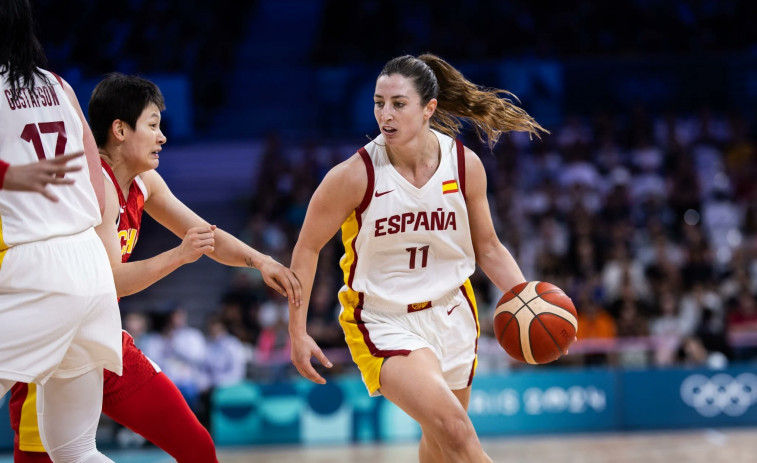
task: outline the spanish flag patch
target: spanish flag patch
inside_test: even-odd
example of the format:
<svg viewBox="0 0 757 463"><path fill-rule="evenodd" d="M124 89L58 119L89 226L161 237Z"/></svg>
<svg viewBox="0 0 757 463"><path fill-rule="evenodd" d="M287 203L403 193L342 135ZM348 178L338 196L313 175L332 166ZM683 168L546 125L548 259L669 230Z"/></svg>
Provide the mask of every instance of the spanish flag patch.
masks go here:
<svg viewBox="0 0 757 463"><path fill-rule="evenodd" d="M458 186L456 180L447 180L449 181L444 181L442 184L442 190L443 194L454 193L459 191Z"/></svg>

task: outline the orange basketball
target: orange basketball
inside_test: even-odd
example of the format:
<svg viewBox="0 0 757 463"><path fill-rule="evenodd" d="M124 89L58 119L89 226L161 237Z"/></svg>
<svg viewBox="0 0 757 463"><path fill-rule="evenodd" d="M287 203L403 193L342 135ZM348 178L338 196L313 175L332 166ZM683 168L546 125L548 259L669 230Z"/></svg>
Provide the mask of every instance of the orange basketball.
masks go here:
<svg viewBox="0 0 757 463"><path fill-rule="evenodd" d="M494 316L494 332L500 344L510 356L520 361L532 364L542 364L552 362L567 353L568 348L575 339L577 328L577 313L571 299L559 288L551 283L536 281L520 283L503 295L499 301Z"/></svg>

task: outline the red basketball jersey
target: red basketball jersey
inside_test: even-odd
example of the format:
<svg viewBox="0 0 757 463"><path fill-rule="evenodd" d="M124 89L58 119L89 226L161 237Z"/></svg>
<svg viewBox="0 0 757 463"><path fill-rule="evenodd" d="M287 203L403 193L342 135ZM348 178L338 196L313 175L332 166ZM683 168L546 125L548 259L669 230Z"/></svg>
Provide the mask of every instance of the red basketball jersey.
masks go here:
<svg viewBox="0 0 757 463"><path fill-rule="evenodd" d="M118 195L119 201L119 215L117 219L117 228L121 246L122 262L127 262L136 244L138 238L142 215L147 194L145 185L139 177L136 177L129 188L129 192L128 199L124 197L122 190L111 168L106 161L101 158L103 171L113 184Z"/></svg>

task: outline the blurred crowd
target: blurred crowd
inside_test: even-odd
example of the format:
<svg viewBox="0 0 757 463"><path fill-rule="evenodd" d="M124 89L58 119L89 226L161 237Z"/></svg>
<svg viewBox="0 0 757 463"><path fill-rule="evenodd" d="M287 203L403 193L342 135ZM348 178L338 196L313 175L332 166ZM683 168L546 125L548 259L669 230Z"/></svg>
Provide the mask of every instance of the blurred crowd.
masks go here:
<svg viewBox="0 0 757 463"><path fill-rule="evenodd" d="M603 2L584 0L569 3L484 0L454 0L445 2L443 7L429 8L429 3L421 0L372 0L357 2L346 0L325 0L324 15L313 57L317 64L343 64L357 61L370 62L377 56L392 56L429 49L453 61L500 59L505 56L569 57L573 56L628 55L654 53L701 53L723 51L745 51L757 41L757 34L749 24L756 12L754 2L742 0L666 0L662 1L630 0ZM380 33L364 33L367 24L380 29ZM376 18L395 18L390 21L377 22ZM341 21L344 16L356 19Z"/></svg>
<svg viewBox="0 0 757 463"><path fill-rule="evenodd" d="M482 156L489 161L490 192L500 237L516 256L528 279L549 281L564 289L572 298L579 312L578 342L563 363L602 364L610 363L625 366L663 366L677 364L722 366L731 361L753 359L757 326L757 263L755 259L757 248L757 151L753 129L741 114L717 115L705 109L693 115L664 114L653 118L640 105L621 116L598 111L592 118L570 117L541 143L513 136L498 145L493 156Z"/></svg>

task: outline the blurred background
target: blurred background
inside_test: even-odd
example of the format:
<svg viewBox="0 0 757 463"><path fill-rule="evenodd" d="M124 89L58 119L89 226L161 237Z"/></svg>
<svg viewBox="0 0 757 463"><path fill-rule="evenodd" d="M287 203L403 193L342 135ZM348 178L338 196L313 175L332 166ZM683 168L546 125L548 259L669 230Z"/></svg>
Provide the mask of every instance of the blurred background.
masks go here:
<svg viewBox="0 0 757 463"><path fill-rule="evenodd" d="M72 83L84 108L93 86L109 71L139 74L158 83L167 99L163 128L168 138L158 169L176 195L203 217L287 265L311 195L325 173L377 134L371 107L375 78L385 62L400 54L436 53L481 86L508 89L551 134L539 140L509 133L491 150L467 131L462 138L485 161L492 214L500 238L517 259L528 279L554 282L571 296L579 312L579 340L568 355L549 365L531 367L509 359L493 337L491 318L500 294L479 271L472 277L482 324L479 367L470 411L481 435L757 425L757 259L757 35L755 2L736 0L638 0L554 2L478 0L431 2L416 0L214 0L127 0L114 7L110 2L34 0L39 30L52 69ZM206 258L182 268L144 292L121 300L124 323L142 349L175 381L219 444L358 442L414 439L419 429L380 400L368 401L337 322L342 246L338 236L322 251L309 312L310 332L335 364L324 387L303 383L289 363L286 301L265 286L256 270L228 269ZM147 258L180 242L147 217L133 259ZM104 418L99 445L142 447L147 444Z"/></svg>

